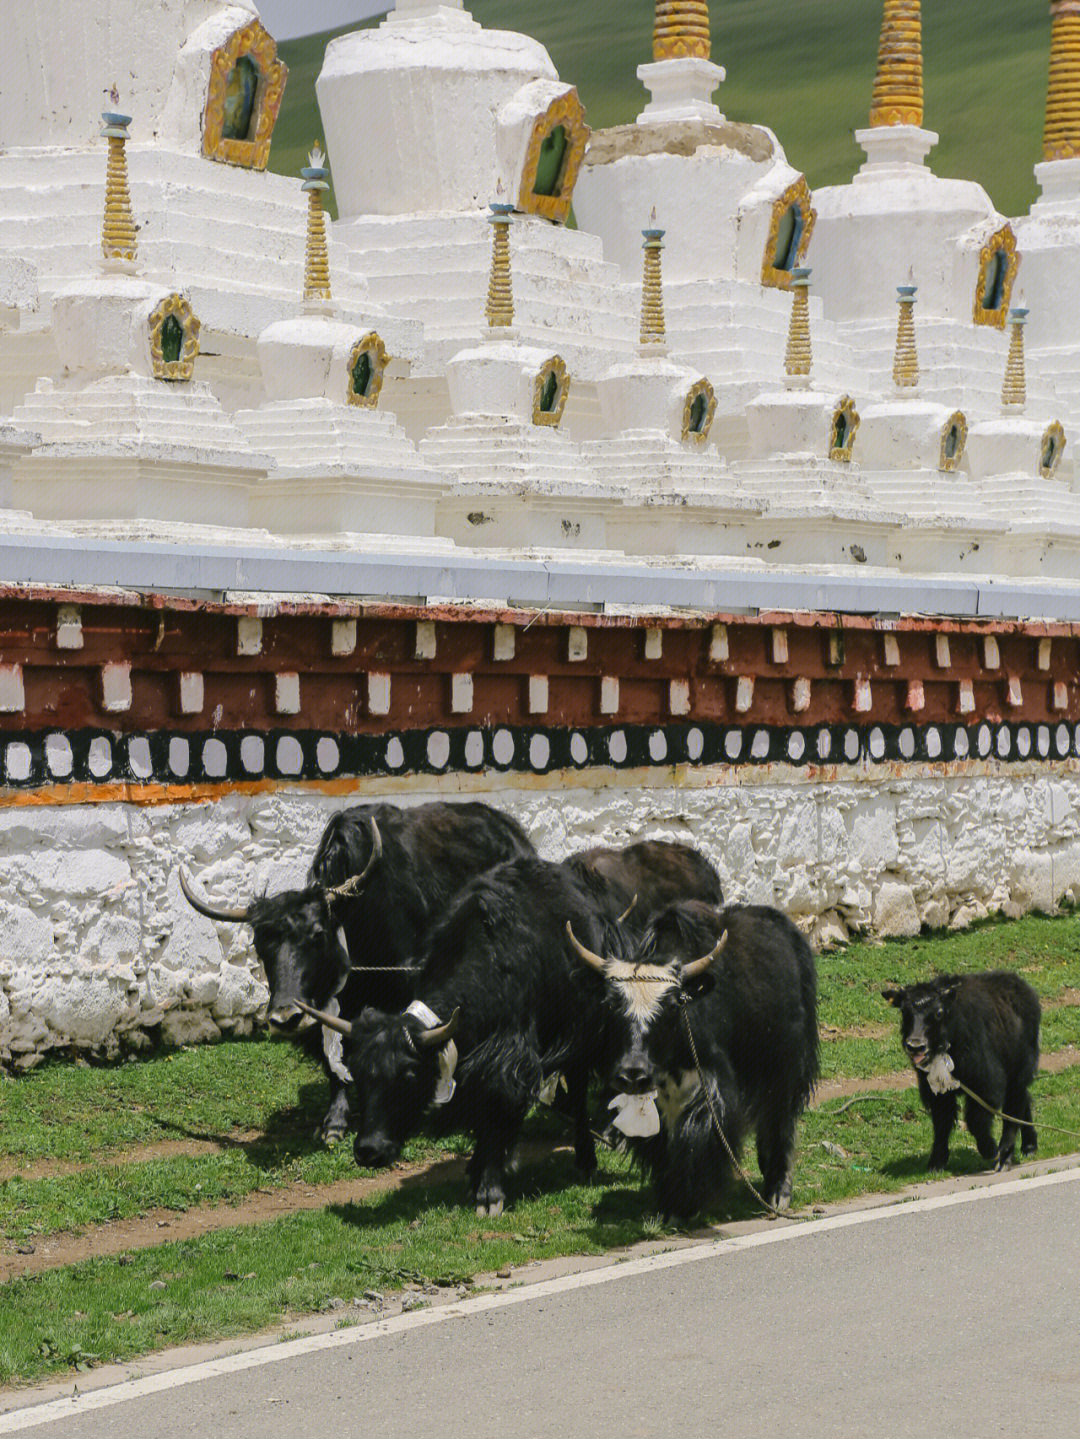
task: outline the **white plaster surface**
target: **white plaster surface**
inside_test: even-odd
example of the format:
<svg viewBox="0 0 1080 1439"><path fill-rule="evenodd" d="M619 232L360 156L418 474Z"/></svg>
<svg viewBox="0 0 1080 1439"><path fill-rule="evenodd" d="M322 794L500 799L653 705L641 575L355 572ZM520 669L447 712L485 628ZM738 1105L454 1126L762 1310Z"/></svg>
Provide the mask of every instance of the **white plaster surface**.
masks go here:
<svg viewBox="0 0 1080 1439"><path fill-rule="evenodd" d="M689 782L680 772L592 775L592 788L571 776L469 789L521 820L544 858L555 859L596 842L621 845L647 837L693 842L718 865L727 899L777 905L819 940L871 929L884 936L915 933L920 924L962 926L995 910L1011 915L1080 899L1080 771L1075 764L1001 767L986 762L964 773L924 770L909 776L853 767L823 782L777 767L735 784L730 770L699 772ZM32 1064L51 1047L71 1043L111 1053L128 1033L162 1024L176 1041L248 1030L267 1001L246 926L216 925L192 911L178 890L177 867L186 864L203 892L226 905L301 884L322 829L332 813L352 800L280 791L181 806L96 805L0 811L0 856L7 882L0 906L0 1059L17 1067ZM450 779L385 797L408 804L462 792L462 782Z"/></svg>

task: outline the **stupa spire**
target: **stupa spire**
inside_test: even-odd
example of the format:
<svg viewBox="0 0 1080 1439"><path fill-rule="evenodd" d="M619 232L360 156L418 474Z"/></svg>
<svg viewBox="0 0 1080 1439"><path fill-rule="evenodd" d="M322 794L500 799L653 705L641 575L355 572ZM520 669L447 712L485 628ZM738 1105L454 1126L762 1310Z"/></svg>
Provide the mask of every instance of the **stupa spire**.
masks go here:
<svg viewBox="0 0 1080 1439"><path fill-rule="evenodd" d="M1015 308L1010 311L1011 336L1001 400L1002 406L1011 409L1022 409L1026 403L1026 365L1024 339L1024 330L1029 312L1027 308Z"/></svg>
<svg viewBox="0 0 1080 1439"><path fill-rule="evenodd" d="M710 24L707 0L656 0L653 36L653 61L689 58L710 59L711 49Z"/></svg>
<svg viewBox="0 0 1080 1439"><path fill-rule="evenodd" d="M914 311L916 288L909 275L909 283L898 287L898 299L899 313L893 371L894 384L898 389L917 388L919 380L919 367L914 324Z"/></svg>
<svg viewBox="0 0 1080 1439"><path fill-rule="evenodd" d="M102 237L102 251L106 261L120 261L133 264L137 255L137 234L131 206L126 155L127 129L132 117L112 111L102 112L101 134L108 139L107 175ZM114 87L111 98L115 104L119 98Z"/></svg>
<svg viewBox="0 0 1080 1439"><path fill-rule="evenodd" d="M905 125L921 127L923 120L923 89L921 0L885 0L879 47L877 69L870 112L870 127Z"/></svg>
<svg viewBox="0 0 1080 1439"><path fill-rule="evenodd" d="M513 325L514 312L509 242L510 217L514 209L513 204L496 201L489 205L490 212L489 220L493 228L492 258L486 308L486 317L490 329L509 328Z"/></svg>
<svg viewBox="0 0 1080 1439"><path fill-rule="evenodd" d="M302 188L308 195L309 202L307 226L304 290L304 301L332 299L325 222L322 195L329 187L326 177L328 173L324 163L325 157L317 140L308 156L309 165L300 171L304 181Z"/></svg>
<svg viewBox="0 0 1080 1439"><path fill-rule="evenodd" d="M665 230L657 228L655 207L651 215L649 228L643 230L644 250L640 335L640 343L644 346L664 345L666 341L661 255L664 247L662 242Z"/></svg>
<svg viewBox="0 0 1080 1439"><path fill-rule="evenodd" d="M1052 25L1051 52L1043 157L1045 161L1080 158L1080 0L1051 0Z"/></svg>
<svg viewBox="0 0 1080 1439"><path fill-rule="evenodd" d="M785 358L785 371L789 388L805 388L809 385L812 363L812 351L809 321L808 293L811 269L799 267L792 271L790 286L793 296Z"/></svg>

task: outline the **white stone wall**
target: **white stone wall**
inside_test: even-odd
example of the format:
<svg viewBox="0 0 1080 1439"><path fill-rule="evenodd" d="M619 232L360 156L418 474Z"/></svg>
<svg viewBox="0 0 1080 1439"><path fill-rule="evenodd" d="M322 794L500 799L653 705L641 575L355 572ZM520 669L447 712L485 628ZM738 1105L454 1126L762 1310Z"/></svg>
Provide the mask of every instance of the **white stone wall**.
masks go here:
<svg viewBox="0 0 1080 1439"><path fill-rule="evenodd" d="M399 799L408 803L466 790L497 803L524 823L543 856L554 859L599 841L619 845L647 836L696 843L720 868L726 897L780 906L823 943L866 928L887 936L915 933L921 924L960 926L997 909L1009 914L1080 900L1080 773L1074 763L1055 766L970 766L965 773L851 774L826 781L806 781L783 769L666 774L666 783L642 776L575 775L564 788L552 777L486 793L481 784L419 782ZM300 884L328 815L349 801L297 790L184 805L25 806L0 812L0 851L5 884L0 904L0 1063L27 1068L51 1048L72 1045L112 1054L122 1042L138 1046L146 1029L160 1023L170 1042L185 1042L250 1031L267 999L245 926L216 925L190 910L177 889L176 866L186 862L202 890L221 903Z"/></svg>

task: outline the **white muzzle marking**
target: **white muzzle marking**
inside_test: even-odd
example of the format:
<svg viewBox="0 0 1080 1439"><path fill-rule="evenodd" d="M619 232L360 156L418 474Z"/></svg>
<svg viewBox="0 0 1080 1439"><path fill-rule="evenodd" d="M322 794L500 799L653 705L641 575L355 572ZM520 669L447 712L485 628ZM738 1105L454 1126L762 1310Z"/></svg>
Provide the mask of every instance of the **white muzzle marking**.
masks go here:
<svg viewBox="0 0 1080 1439"><path fill-rule="evenodd" d="M663 995L679 983L670 967L660 965L634 964L619 960L608 960L606 977L618 985L630 1017L646 1028L658 1013Z"/></svg>

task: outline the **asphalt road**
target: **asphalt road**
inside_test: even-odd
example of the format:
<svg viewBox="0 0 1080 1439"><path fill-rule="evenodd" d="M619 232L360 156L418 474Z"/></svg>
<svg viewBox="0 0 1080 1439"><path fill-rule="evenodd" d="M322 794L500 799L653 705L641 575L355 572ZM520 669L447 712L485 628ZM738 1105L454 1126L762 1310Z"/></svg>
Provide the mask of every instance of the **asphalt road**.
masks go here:
<svg viewBox="0 0 1080 1439"><path fill-rule="evenodd" d="M357 1331L324 1336L336 1345L91 1411L81 1410L24 1432L58 1439L140 1435L156 1439L308 1439L312 1436L447 1439L655 1439L723 1435L940 1439L1080 1435L1080 1174L1004 1186L990 1198L899 1207L851 1222L827 1221L782 1232L775 1225L749 1245L710 1246L705 1257L663 1256L648 1270L599 1283L570 1280L498 1296L487 1309L458 1305L458 1318L415 1324L358 1341Z"/></svg>

